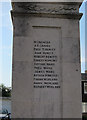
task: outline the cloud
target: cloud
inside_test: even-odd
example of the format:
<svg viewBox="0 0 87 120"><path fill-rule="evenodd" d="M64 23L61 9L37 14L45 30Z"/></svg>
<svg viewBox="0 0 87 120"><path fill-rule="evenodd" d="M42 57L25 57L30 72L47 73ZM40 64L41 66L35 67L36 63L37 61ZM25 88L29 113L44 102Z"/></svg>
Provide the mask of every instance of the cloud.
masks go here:
<svg viewBox="0 0 87 120"><path fill-rule="evenodd" d="M11 2L11 0L0 0L0 2Z"/></svg>
<svg viewBox="0 0 87 120"><path fill-rule="evenodd" d="M82 57L81 62L85 62L83 63L87 62L87 58L83 58Z"/></svg>
<svg viewBox="0 0 87 120"><path fill-rule="evenodd" d="M87 0L84 0L85 3Z"/></svg>
<svg viewBox="0 0 87 120"><path fill-rule="evenodd" d="M2 46L1 45L0 50L8 50L12 48L12 45L8 45L10 46Z"/></svg>

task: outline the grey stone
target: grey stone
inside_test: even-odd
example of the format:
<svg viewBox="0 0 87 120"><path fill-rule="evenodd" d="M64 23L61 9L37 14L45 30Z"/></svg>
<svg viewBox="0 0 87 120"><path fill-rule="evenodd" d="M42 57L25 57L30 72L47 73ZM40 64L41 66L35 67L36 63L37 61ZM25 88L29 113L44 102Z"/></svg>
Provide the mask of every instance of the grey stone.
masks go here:
<svg viewBox="0 0 87 120"><path fill-rule="evenodd" d="M49 2L47 3L43 2L39 2L35 3L31 2L32 3L13 3L12 17L14 29L13 60L13 75L12 80L13 78L12 103L12 118L81 118L81 89L80 82L81 78L80 67L80 49L79 42L80 44L79 35L79 28L78 24L82 14L79 13L78 9L81 3L79 2L73 3L75 2L58 2L53 3Z"/></svg>

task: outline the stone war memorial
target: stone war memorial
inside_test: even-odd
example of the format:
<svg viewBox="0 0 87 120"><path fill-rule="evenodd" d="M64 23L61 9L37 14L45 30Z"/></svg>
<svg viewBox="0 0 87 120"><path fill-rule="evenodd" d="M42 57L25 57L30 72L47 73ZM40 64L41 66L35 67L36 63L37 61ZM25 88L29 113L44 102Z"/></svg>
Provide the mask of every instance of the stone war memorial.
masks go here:
<svg viewBox="0 0 87 120"><path fill-rule="evenodd" d="M49 2L12 2L12 10L11 12L13 24L13 57L12 80L12 118L81 118L82 111L81 104L81 83L80 52L80 42L79 25L79 21L82 15L79 11L79 8L82 2L78 0L75 2L53 2L49 0Z"/></svg>

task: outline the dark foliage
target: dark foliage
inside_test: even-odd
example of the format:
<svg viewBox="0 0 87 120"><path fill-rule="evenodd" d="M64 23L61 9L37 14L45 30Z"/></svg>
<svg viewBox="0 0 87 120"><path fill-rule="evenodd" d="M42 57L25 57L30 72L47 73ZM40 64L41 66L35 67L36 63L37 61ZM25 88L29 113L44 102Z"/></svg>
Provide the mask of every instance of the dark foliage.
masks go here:
<svg viewBox="0 0 87 120"><path fill-rule="evenodd" d="M0 86L0 97L11 97L11 88L9 88L3 85L3 84L1 85Z"/></svg>

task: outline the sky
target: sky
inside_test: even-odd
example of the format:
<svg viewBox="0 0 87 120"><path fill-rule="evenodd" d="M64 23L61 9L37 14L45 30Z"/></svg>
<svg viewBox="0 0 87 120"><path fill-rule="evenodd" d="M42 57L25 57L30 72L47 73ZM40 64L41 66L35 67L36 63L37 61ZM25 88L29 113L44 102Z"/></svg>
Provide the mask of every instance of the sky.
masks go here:
<svg viewBox="0 0 87 120"><path fill-rule="evenodd" d="M87 71L87 3L86 1L85 10L86 12L85 15L86 13L85 20L86 18L85 23L85 34L86 32L85 37L85 58L86 62L85 67Z"/></svg>
<svg viewBox="0 0 87 120"><path fill-rule="evenodd" d="M2 83L8 87L11 87L12 81L12 55L13 39L13 29L11 17L10 10L12 9L11 7L11 3L9 2L0 2L0 84ZM81 54L81 72L84 73L85 71L85 2L81 5L80 10L80 12L83 13L83 16L80 21L80 38Z"/></svg>
<svg viewBox="0 0 87 120"><path fill-rule="evenodd" d="M12 36L13 31L11 18L10 10L12 9L11 7L11 3L9 2L0 2L0 84L3 83L5 83L3 84L9 87L11 86L12 72L12 50L13 34Z"/></svg>
<svg viewBox="0 0 87 120"><path fill-rule="evenodd" d="M85 71L85 1L81 6L79 10L80 13L83 13L83 15L80 21L80 45L81 59L81 72L84 73Z"/></svg>

